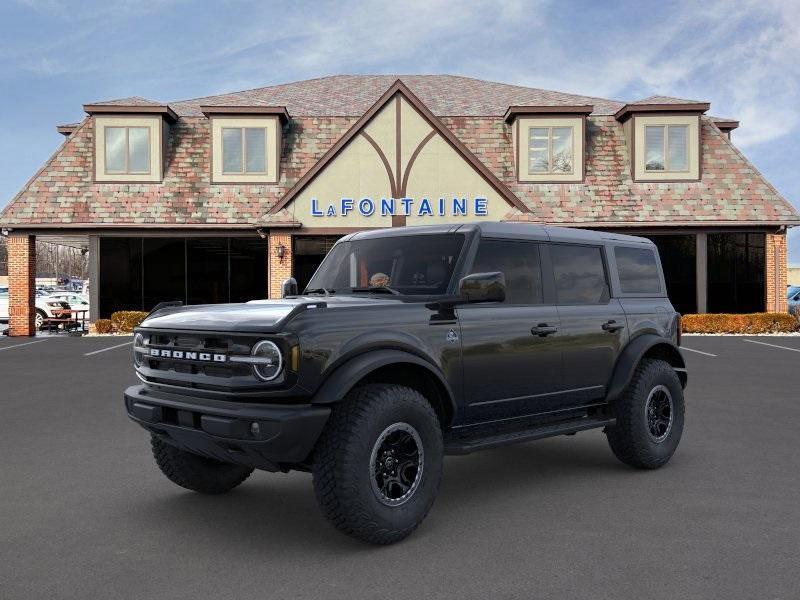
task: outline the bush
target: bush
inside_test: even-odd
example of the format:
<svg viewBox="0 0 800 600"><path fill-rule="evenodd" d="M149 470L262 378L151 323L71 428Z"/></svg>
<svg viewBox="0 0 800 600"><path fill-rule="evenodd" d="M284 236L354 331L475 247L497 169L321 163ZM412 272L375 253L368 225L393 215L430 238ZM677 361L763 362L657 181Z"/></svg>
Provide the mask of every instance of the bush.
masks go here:
<svg viewBox="0 0 800 600"><path fill-rule="evenodd" d="M141 311L119 311L112 314L110 319L113 326L116 331L122 333L131 333L135 327L139 325L149 313Z"/></svg>
<svg viewBox="0 0 800 600"><path fill-rule="evenodd" d="M104 334L111 333L113 329L112 321L109 319L97 319L94 324L95 331L100 334Z"/></svg>
<svg viewBox="0 0 800 600"><path fill-rule="evenodd" d="M681 319L682 333L719 333L752 334L793 332L800 330L800 323L796 316L786 313L753 313L749 314L691 314L683 315Z"/></svg>

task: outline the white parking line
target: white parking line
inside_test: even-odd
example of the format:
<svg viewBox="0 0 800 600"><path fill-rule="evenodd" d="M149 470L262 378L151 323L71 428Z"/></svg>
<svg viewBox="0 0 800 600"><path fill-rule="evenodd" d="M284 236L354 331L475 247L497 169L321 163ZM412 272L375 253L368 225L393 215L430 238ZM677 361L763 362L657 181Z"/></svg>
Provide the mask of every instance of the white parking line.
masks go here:
<svg viewBox="0 0 800 600"><path fill-rule="evenodd" d="M749 339L743 339L743 341L758 344L767 346L791 351L800 352L800 349L783 346Z"/></svg>
<svg viewBox="0 0 800 600"><path fill-rule="evenodd" d="M35 341L12 345L10 346L0 347L0 351L3 351L30 345L45 342L50 340L39 340Z"/></svg>
<svg viewBox="0 0 800 600"><path fill-rule="evenodd" d="M84 354L84 356L90 356L101 353L107 351L119 348L130 345L134 342L132 341L121 344L105 348L90 352Z"/></svg>
<svg viewBox="0 0 800 600"><path fill-rule="evenodd" d="M683 346L680 346L680 349L692 352L711 357L717 357L717 355L715 354L694 349Z"/></svg>

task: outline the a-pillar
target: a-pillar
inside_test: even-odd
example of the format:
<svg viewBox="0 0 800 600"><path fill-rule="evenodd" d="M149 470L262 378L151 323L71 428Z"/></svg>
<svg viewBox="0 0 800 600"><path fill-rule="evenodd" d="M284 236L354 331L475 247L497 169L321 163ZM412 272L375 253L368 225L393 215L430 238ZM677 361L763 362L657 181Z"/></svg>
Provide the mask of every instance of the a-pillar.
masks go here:
<svg viewBox="0 0 800 600"><path fill-rule="evenodd" d="M35 235L11 234L7 238L9 285L9 336L30 336L35 335L35 294L36 260Z"/></svg>

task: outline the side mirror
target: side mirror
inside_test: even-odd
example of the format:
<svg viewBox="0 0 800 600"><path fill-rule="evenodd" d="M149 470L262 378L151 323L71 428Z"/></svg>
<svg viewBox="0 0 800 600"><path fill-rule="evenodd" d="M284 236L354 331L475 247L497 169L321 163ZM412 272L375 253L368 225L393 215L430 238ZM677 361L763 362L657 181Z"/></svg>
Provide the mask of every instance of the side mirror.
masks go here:
<svg viewBox="0 0 800 600"><path fill-rule="evenodd" d="M293 296L297 296L299 292L298 291L298 285L296 280L292 276L282 282L281 293L281 297Z"/></svg>
<svg viewBox="0 0 800 600"><path fill-rule="evenodd" d="M501 272L490 272L488 273L477 273L471 274L463 278L459 282L459 293L467 303L492 302L501 302L505 300L506 292L505 275Z"/></svg>

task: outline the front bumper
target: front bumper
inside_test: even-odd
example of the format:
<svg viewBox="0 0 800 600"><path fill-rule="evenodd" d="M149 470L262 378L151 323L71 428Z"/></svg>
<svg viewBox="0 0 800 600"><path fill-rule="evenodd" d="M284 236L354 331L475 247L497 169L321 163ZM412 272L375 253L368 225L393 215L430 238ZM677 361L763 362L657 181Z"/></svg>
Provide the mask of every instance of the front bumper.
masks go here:
<svg viewBox="0 0 800 600"><path fill-rule="evenodd" d="M328 406L239 403L195 398L149 390L143 385L135 385L124 390L125 404L129 417L147 430L180 449L225 462L231 462L270 471L280 470L283 465L303 463L308 457L331 413Z"/></svg>

